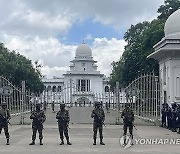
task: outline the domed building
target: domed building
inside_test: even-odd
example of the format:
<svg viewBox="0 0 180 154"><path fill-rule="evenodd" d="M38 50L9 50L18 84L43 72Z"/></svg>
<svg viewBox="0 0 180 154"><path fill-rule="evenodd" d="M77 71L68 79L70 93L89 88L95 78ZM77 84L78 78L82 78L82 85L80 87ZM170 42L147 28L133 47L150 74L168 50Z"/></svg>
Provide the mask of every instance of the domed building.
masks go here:
<svg viewBox="0 0 180 154"><path fill-rule="evenodd" d="M155 52L154 52L147 57L152 58L153 58L159 61L159 69L161 93L162 102L168 103L175 102L180 102L180 19L180 9L176 11L170 15L165 24L164 30L165 34L165 37L159 42L154 46Z"/></svg>
<svg viewBox="0 0 180 154"><path fill-rule="evenodd" d="M70 70L65 73L62 78L47 79L43 79L43 82L45 86L46 90L44 93L48 98L47 99L48 103L53 101L57 102L61 102L63 101L67 103L87 104L91 104L95 101L104 101L102 102L108 101L107 98L109 95L109 87L107 84L108 80L104 75L99 72L101 71L97 71L97 64L96 66L97 61L93 60L91 48L87 45L87 44L83 43L82 44L78 46L75 53L75 57L71 62L70 66ZM46 95L50 93L51 92L51 97Z"/></svg>

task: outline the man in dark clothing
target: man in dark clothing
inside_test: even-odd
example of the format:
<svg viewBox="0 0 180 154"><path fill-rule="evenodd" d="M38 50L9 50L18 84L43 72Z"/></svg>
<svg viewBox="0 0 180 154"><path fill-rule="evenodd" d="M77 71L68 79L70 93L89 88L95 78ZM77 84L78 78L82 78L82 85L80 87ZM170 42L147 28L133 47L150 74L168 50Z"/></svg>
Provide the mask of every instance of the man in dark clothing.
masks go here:
<svg viewBox="0 0 180 154"><path fill-rule="evenodd" d="M172 123L171 118L172 120L172 114L171 109L167 103L166 115L167 113L167 120L168 126L167 127L169 130L172 129Z"/></svg>
<svg viewBox="0 0 180 154"><path fill-rule="evenodd" d="M177 129L178 127L177 133L180 134L180 104L178 104L177 111Z"/></svg>
<svg viewBox="0 0 180 154"><path fill-rule="evenodd" d="M172 129L170 129L174 132L176 132L176 125L177 111L177 105L174 101L174 103L172 103L172 110L171 111L172 115L171 119L172 123Z"/></svg>
<svg viewBox="0 0 180 154"><path fill-rule="evenodd" d="M133 140L133 133L134 119L134 114L132 109L131 109L129 104L127 103L126 102L125 108L122 113L121 116L121 117L123 120L123 125L124 123L123 129L124 131L123 136L125 137L127 134L127 129L129 126L129 131L131 139ZM124 145L126 145L126 139L124 139Z"/></svg>
<svg viewBox="0 0 180 154"><path fill-rule="evenodd" d="M93 130L94 134L93 137L94 141L93 145L96 145L97 131L99 128L100 143L101 145L105 145L103 142L103 133L102 135L104 120L105 122L105 116L104 111L101 107L101 103L100 102L96 102L95 104L95 108L92 112L91 117L94 118L93 126Z"/></svg>
<svg viewBox="0 0 180 154"><path fill-rule="evenodd" d="M69 142L68 127L70 119L68 110L65 109L65 104L60 104L60 110L57 112L56 119L58 119L58 125L61 142L60 145L63 145L64 143L64 141L63 132L66 138L68 146L69 145L71 145L70 140Z"/></svg>
<svg viewBox="0 0 180 154"><path fill-rule="evenodd" d="M7 108L7 103L6 102L2 102L2 108L0 110L0 135L3 127L4 129L4 130L7 141L6 145L7 145L11 144L9 142L9 138L8 125L10 118L10 114L8 109Z"/></svg>
<svg viewBox="0 0 180 154"><path fill-rule="evenodd" d="M45 122L46 118L45 114L43 110L41 110L41 105L42 104L38 103L36 105L36 110L35 110L31 113L30 118L31 119L33 120L32 125L32 129L33 133L32 138L32 142L28 145L35 145L36 134L38 130L39 134L40 145L43 145L42 141L43 137L42 133L43 127L43 123Z"/></svg>
<svg viewBox="0 0 180 154"><path fill-rule="evenodd" d="M161 114L162 118L161 127L166 127L166 120L167 114L166 109L167 111L167 107L166 103L163 103L162 105Z"/></svg>
<svg viewBox="0 0 180 154"><path fill-rule="evenodd" d="M55 105L54 100L51 104L52 110L54 113L55 111Z"/></svg>

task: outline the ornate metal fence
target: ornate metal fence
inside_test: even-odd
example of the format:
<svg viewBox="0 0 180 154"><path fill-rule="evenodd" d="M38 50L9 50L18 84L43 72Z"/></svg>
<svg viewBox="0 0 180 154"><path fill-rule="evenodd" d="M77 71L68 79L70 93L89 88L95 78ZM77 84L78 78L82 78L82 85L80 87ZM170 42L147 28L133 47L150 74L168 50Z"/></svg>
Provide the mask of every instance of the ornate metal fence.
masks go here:
<svg viewBox="0 0 180 154"><path fill-rule="evenodd" d="M124 89L124 91L126 94L126 96L127 102L131 103L131 105L134 111L136 116L145 120L153 121L154 122L160 118L160 86L159 82L158 77L153 74L146 74L148 75L143 75L134 80L129 86Z"/></svg>
<svg viewBox="0 0 180 154"><path fill-rule="evenodd" d="M2 102L6 102L7 103L7 107L9 110L11 114L11 116L16 117L14 116L19 117L19 122L20 124L24 124L25 121L24 117L25 117L24 115L30 111L30 107L31 107L30 101L32 97L31 93L25 89L25 81L22 81L22 87L18 87L18 88L13 85L10 81L2 76L0 76L0 105Z"/></svg>

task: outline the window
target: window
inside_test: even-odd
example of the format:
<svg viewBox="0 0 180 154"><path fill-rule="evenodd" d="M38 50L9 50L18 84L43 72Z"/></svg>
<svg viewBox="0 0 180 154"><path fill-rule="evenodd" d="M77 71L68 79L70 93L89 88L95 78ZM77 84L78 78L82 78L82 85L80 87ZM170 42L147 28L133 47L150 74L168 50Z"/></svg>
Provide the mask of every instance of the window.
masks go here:
<svg viewBox="0 0 180 154"><path fill-rule="evenodd" d="M48 92L52 91L51 90L51 86L48 86L47 89Z"/></svg>
<svg viewBox="0 0 180 154"><path fill-rule="evenodd" d="M86 91L90 91L90 80L86 80L84 79L82 80L77 80L77 91L81 91L85 92Z"/></svg>
<svg viewBox="0 0 180 154"><path fill-rule="evenodd" d="M105 86L105 92L109 92L109 87L107 86Z"/></svg>
<svg viewBox="0 0 180 154"><path fill-rule="evenodd" d="M55 92L56 92L56 86L53 86L52 91Z"/></svg>
<svg viewBox="0 0 180 154"><path fill-rule="evenodd" d="M60 92L61 92L61 86L58 86L58 87L57 91Z"/></svg>

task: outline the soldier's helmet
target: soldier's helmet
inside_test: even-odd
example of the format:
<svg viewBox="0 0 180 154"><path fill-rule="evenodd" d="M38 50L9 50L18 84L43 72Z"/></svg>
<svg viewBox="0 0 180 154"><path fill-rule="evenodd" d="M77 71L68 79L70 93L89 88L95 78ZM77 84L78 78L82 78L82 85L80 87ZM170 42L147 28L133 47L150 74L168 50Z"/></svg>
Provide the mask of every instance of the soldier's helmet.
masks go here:
<svg viewBox="0 0 180 154"><path fill-rule="evenodd" d="M7 103L6 102L2 102L1 106L2 105L3 106L7 106Z"/></svg>
<svg viewBox="0 0 180 154"><path fill-rule="evenodd" d="M95 101L95 107L102 105L101 104L101 103L97 101L96 103Z"/></svg>

